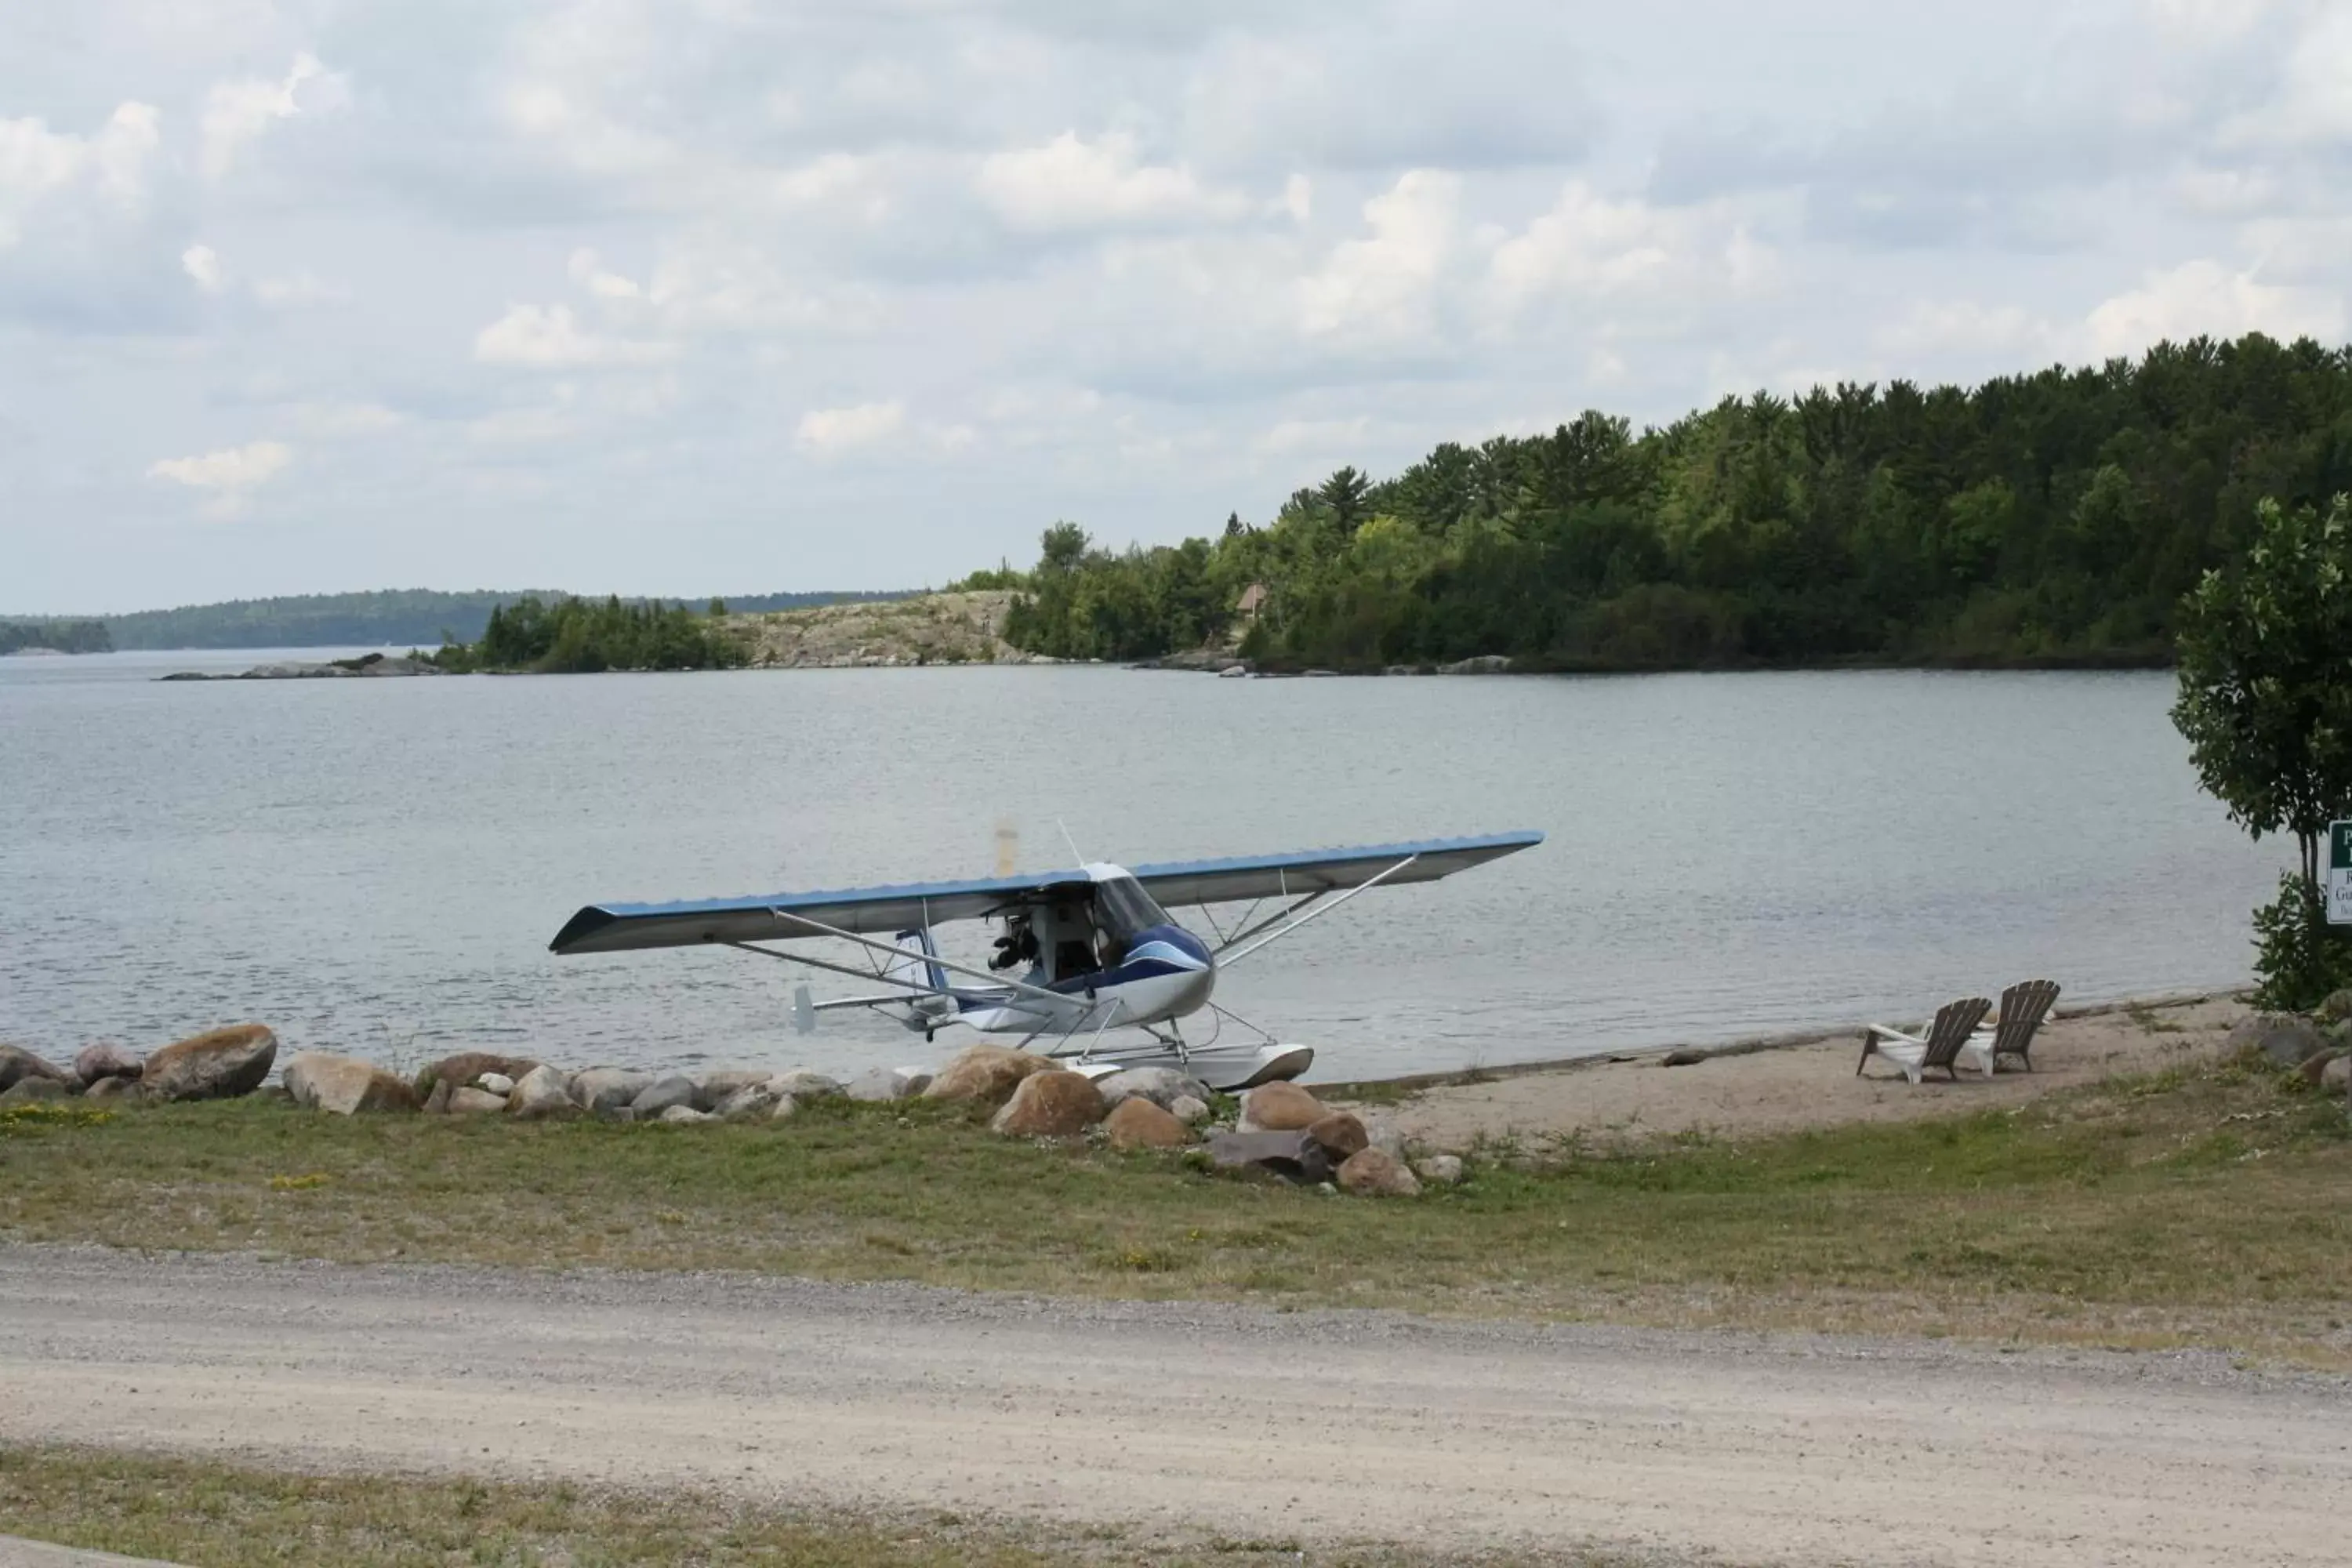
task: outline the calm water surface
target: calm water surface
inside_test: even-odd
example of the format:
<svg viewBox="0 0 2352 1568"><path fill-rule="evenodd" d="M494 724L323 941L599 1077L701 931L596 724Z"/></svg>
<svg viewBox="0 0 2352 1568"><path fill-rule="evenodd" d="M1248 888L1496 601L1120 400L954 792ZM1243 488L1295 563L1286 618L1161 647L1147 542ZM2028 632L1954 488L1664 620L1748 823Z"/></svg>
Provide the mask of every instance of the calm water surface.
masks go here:
<svg viewBox="0 0 2352 1568"><path fill-rule="evenodd" d="M991 874L996 825L1017 825L1026 868L1067 865L1057 818L1088 856L1129 863L1530 827L1550 835L1542 847L1429 889L1375 889L1226 975L1218 999L1285 1037L1318 1046L1321 1075L1369 1076L1924 1015L1948 997L2047 973L2078 1000L2235 984L2247 975L2246 911L2271 892L2279 856L2240 837L2193 784L2161 674L1817 673L1617 678L1235 681L1097 668L751 672L569 678L157 685L165 668L243 668L261 655L205 652L0 661L0 1037L61 1054L93 1037L150 1045L222 1021L267 1020L288 1044L417 1061L455 1047L513 1047L573 1065L719 1060L840 1068L945 1055L884 1022L831 1015L814 1037L790 1032L787 966L714 950L556 960L544 943L578 905Z"/></svg>

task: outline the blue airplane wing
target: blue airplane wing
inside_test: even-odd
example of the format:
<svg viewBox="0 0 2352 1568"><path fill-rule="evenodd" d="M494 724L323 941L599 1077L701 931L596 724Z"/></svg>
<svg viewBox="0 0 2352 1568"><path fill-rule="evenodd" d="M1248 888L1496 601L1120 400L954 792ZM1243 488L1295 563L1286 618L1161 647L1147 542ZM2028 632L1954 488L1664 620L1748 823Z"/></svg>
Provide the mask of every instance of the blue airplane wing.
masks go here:
<svg viewBox="0 0 2352 1568"><path fill-rule="evenodd" d="M1356 887L1409 859L1412 862L1383 878L1382 886L1432 881L1539 844L1544 835L1530 831L1480 837L1314 850L1263 856L1139 866L1131 873L1161 905L1171 906L1301 897L1315 891L1331 892Z"/></svg>

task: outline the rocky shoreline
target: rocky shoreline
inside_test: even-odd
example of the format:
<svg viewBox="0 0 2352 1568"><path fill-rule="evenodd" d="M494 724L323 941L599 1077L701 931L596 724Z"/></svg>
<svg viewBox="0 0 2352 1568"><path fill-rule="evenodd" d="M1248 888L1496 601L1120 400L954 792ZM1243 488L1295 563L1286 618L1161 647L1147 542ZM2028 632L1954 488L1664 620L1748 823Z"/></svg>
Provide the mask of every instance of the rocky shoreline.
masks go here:
<svg viewBox="0 0 2352 1568"><path fill-rule="evenodd" d="M354 658L317 662L289 661L258 665L242 672L220 673L192 671L174 672L157 678L166 682L336 679L374 679L446 676L450 673L420 656L370 653Z"/></svg>
<svg viewBox="0 0 2352 1568"><path fill-rule="evenodd" d="M0 1117L43 1114L43 1106L74 1100L218 1100L274 1092L299 1107L331 1115L394 1114L503 1118L520 1122L583 1119L673 1127L721 1123L783 1124L828 1098L883 1104L921 1099L986 1110L990 1131L1007 1138L1097 1142L1119 1152L1168 1152L1206 1169L1259 1174L1363 1196L1409 1197L1464 1177L1459 1156L1409 1149L1404 1136L1377 1118L1331 1107L1295 1083L1267 1083L1232 1101L1171 1068L1133 1068L1094 1078L1031 1053L991 1044L970 1047L936 1072L913 1068L875 1068L845 1083L807 1069L721 1068L695 1076L601 1066L572 1072L532 1058L471 1051L446 1057L408 1079L364 1058L319 1051L298 1052L286 1062L278 1089L265 1089L278 1044L268 1026L251 1023L212 1031L163 1047L142 1058L111 1044L90 1045L62 1068L23 1048L0 1045Z"/></svg>

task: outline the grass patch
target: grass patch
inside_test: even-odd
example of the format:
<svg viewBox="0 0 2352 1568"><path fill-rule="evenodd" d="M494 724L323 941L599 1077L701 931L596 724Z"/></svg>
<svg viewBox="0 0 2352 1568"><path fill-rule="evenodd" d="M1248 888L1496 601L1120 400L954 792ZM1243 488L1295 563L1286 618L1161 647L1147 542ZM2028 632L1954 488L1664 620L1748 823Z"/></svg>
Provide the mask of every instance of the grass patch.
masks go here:
<svg viewBox="0 0 2352 1568"><path fill-rule="evenodd" d="M2352 1363L2341 1303L2352 1296L2352 1148L2342 1105L2256 1066L2185 1068L1944 1120L1612 1150L1572 1139L1474 1151L1469 1182L1410 1202L1365 1202L1210 1174L1181 1160L1003 1141L953 1106L828 1103L782 1124L676 1128L422 1117L328 1118L268 1100L123 1109L102 1119L41 1116L0 1122L0 1236L21 1241L250 1250L289 1257L642 1269L721 1268L1068 1294L1248 1300L1276 1306L1397 1306L1433 1313L1886 1330L2138 1345L2218 1344L2335 1364Z"/></svg>
<svg viewBox="0 0 2352 1568"><path fill-rule="evenodd" d="M309 1562L361 1567L418 1563L761 1565L765 1568L1051 1568L1065 1564L1356 1564L1374 1568L1464 1561L1369 1544L1320 1545L1150 1536L1121 1526L1042 1527L938 1512L901 1513L762 1508L696 1490L629 1491L561 1484L510 1484L460 1478L301 1475L213 1462L59 1447L0 1447L0 1517L9 1531L52 1542L215 1568ZM1630 1560L1572 1553L1468 1559L1481 1563L1582 1564L1601 1568Z"/></svg>

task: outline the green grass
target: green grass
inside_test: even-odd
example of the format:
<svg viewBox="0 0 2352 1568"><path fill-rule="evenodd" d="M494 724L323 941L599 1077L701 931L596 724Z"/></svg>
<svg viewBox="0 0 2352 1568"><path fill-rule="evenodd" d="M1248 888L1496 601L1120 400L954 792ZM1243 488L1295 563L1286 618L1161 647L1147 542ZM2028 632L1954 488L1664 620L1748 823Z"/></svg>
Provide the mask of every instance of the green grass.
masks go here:
<svg viewBox="0 0 2352 1568"><path fill-rule="evenodd" d="M1115 1526L1047 1527L947 1514L799 1510L757 1506L687 1489L634 1492L561 1484L518 1485L462 1478L308 1476L205 1461L54 1447L0 1447L0 1529L44 1541L212 1568L295 1563L350 1565L438 1564L761 1564L764 1568L1054 1568L1063 1564L1216 1564L1223 1568L1302 1563L1406 1568L1442 1559L1376 1544L1313 1545L1150 1534ZM1594 1568L1625 1561L1570 1552L1534 1557L1471 1557L1472 1562L1583 1564Z"/></svg>
<svg viewBox="0 0 2352 1568"><path fill-rule="evenodd" d="M0 1237L21 1241L238 1249L299 1257L643 1269L724 1268L1071 1294L1249 1300L1277 1306L1397 1306L1433 1313L1886 1330L2130 1344L2216 1343L2332 1363L2352 1361L2352 1148L2343 1108L2268 1071L2228 1066L2184 1069L2049 1097L2017 1110L1730 1142L1691 1137L1638 1151L1499 1146L1473 1152L1469 1182L1407 1203L1362 1201L1207 1173L1181 1158L1004 1142L955 1107L829 1105L781 1124L675 1128L415 1117L329 1118L267 1100L97 1110L79 1105L0 1116Z"/></svg>

